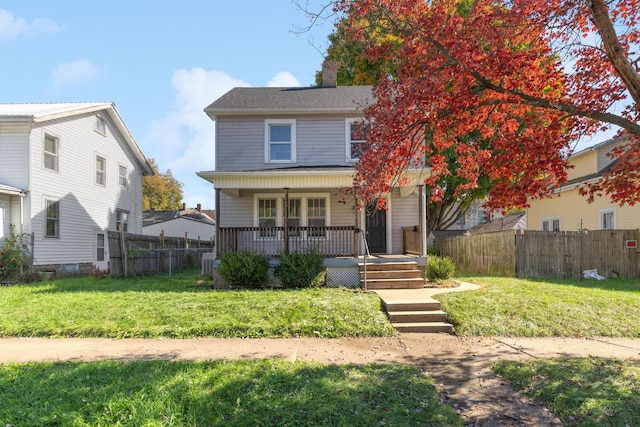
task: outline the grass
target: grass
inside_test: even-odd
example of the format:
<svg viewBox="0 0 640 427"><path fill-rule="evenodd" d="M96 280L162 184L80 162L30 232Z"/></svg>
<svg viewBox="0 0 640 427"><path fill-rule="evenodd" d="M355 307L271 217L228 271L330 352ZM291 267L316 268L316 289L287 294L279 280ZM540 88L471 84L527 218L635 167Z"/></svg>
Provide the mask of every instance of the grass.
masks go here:
<svg viewBox="0 0 640 427"><path fill-rule="evenodd" d="M176 338L207 337L326 337L391 336L395 333L381 307L379 298L375 295L353 290L333 289L230 291L215 290L196 283L201 278L198 273L182 273L172 277L160 276L122 280L112 278L97 280L92 277L64 279L27 285L0 287L0 336L39 337Z"/></svg>
<svg viewBox="0 0 640 427"><path fill-rule="evenodd" d="M465 336L578 337L604 336L609 337L640 337L640 281L636 279L581 280L532 280L490 277L465 277L461 280L484 285L477 291L437 295L455 328L455 334Z"/></svg>
<svg viewBox="0 0 640 427"><path fill-rule="evenodd" d="M415 367L399 365L326 365L269 360L226 362L170 362L162 361L75 363L43 363L0 365L0 420L8 425L121 426L327 426L398 426L402 425L461 426L461 420L451 406L440 403L439 394L432 380Z"/></svg>
<svg viewBox="0 0 640 427"><path fill-rule="evenodd" d="M494 366L495 371L511 382L517 389L548 407L568 425L587 426L640 426L640 361L623 361L607 358L583 358L569 359L563 358L549 360L537 360L530 362L501 361Z"/></svg>

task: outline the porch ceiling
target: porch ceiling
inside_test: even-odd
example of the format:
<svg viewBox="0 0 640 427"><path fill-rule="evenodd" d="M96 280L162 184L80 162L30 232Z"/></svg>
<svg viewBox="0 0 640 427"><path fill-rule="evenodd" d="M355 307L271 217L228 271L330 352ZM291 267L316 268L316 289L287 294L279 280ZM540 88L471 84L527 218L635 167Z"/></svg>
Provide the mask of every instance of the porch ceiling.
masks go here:
<svg viewBox="0 0 640 427"><path fill-rule="evenodd" d="M197 175L212 183L214 187L229 195L237 195L240 189L279 189L283 188L296 189L319 189L348 187L352 186L355 167L337 167L335 168L298 168L276 169L253 171L212 171L198 172ZM401 193L408 195L414 191L417 185L421 185L431 172L427 169L412 169L407 172L408 183L401 187Z"/></svg>

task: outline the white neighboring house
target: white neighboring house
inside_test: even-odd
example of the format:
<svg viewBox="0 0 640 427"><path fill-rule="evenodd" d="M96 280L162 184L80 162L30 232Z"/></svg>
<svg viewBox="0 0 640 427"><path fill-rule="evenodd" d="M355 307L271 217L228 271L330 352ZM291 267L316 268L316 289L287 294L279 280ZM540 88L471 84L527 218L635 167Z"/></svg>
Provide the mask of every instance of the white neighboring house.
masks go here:
<svg viewBox="0 0 640 427"><path fill-rule="evenodd" d="M113 104L109 102L84 103L0 104L0 245L13 223L16 233L33 234L34 270L56 271L60 273L88 273L93 265L106 270L109 260L107 230L117 230L121 223L127 233L142 234L142 177L153 175L153 171Z"/></svg>
<svg viewBox="0 0 640 427"><path fill-rule="evenodd" d="M179 210L151 210L143 211L143 229L142 233L146 235L158 236L162 233L167 237L184 238L186 233L188 239L198 239L204 242L210 242L214 240L215 236L215 220L204 213L199 206L194 209L184 207Z"/></svg>

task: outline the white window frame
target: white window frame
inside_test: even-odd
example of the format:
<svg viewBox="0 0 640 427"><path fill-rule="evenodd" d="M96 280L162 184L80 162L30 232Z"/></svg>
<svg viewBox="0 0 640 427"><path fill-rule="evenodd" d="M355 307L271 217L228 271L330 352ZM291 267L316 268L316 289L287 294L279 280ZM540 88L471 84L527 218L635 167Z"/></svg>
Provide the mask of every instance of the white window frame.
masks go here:
<svg viewBox="0 0 640 427"><path fill-rule="evenodd" d="M118 164L118 181L119 185L125 188L128 186L128 170L127 166L122 164ZM121 173L124 168L124 175Z"/></svg>
<svg viewBox="0 0 640 427"><path fill-rule="evenodd" d="M106 136L106 122L104 117L103 117L99 114L98 113L95 117L94 122L94 131L100 134L101 135Z"/></svg>
<svg viewBox="0 0 640 427"><path fill-rule="evenodd" d="M264 150L265 154L265 163L296 163L296 157L297 146L296 141L296 119L267 119L265 122L264 136L265 144ZM291 128L291 142L282 142L272 143L270 140L270 125L289 125ZM286 160L271 160L271 144L279 144L281 145L290 144L291 154L290 159Z"/></svg>
<svg viewBox="0 0 640 427"><path fill-rule="evenodd" d="M60 157L60 138L49 133L45 133L43 140L42 153L43 153L42 162L43 169L54 172L59 173ZM51 139L54 143L55 149L55 153L53 152L47 151L46 146L47 139ZM46 160L47 156L51 156L54 161L54 168L47 167L47 162Z"/></svg>
<svg viewBox="0 0 640 427"><path fill-rule="evenodd" d="M106 187L107 181L106 182L107 176L106 177L107 170L107 161L106 157L96 154L95 161L95 184L102 187ZM99 160L102 160L102 169L99 168ZM99 177L102 177L102 181L101 183Z"/></svg>
<svg viewBox="0 0 640 427"><path fill-rule="evenodd" d="M43 202L44 206L45 219L44 224L44 237L47 239L60 239L61 223L61 204L59 199L55 198L45 197ZM50 218L49 215L49 208L50 204L57 204L57 218L52 218L53 221L55 221L55 233L50 235L48 232L48 227Z"/></svg>
<svg viewBox="0 0 640 427"><path fill-rule="evenodd" d="M549 217L541 218L540 221L540 230L545 232L544 227L544 223L548 223L548 227L549 229L545 231L555 232L563 230L562 229L561 217L559 216L552 216L554 217ZM556 220L558 223L558 229L556 230L554 229L553 224Z"/></svg>
<svg viewBox="0 0 640 427"><path fill-rule="evenodd" d="M599 210L599 226L601 230L612 229L616 229L616 211L615 207L610 207L612 208L604 208ZM606 227L605 229L604 219L604 215L607 214L612 214L612 227Z"/></svg>
<svg viewBox="0 0 640 427"><path fill-rule="evenodd" d="M356 162L360 159L351 157L351 146L354 141L358 141L362 142L367 140L357 140L351 141L351 125L358 122L362 122L364 118L345 118L345 158L350 162Z"/></svg>
<svg viewBox="0 0 640 427"><path fill-rule="evenodd" d="M330 206L331 202L330 193L294 193L289 195L289 199L299 199L301 204L300 221L300 226L304 227L308 226L307 199L325 199L325 227L331 226L331 213ZM276 199L276 227L280 227L284 226L284 202L285 196L281 193L254 193L254 200L253 216L254 220L254 227L259 227L258 209L259 199ZM270 239L283 240L283 235L272 237L261 237L256 234L256 239ZM317 239L322 239L327 238L324 236L308 236ZM297 238L301 236L290 236L290 238Z"/></svg>

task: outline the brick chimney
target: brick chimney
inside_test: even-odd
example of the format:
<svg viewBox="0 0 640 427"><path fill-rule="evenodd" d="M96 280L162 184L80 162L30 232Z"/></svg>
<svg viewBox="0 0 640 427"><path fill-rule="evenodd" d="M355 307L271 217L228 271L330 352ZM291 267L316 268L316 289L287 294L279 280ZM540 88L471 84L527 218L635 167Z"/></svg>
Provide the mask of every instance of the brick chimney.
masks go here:
<svg viewBox="0 0 640 427"><path fill-rule="evenodd" d="M202 204L198 203L196 209L198 212L201 212L201 205Z"/></svg>
<svg viewBox="0 0 640 427"><path fill-rule="evenodd" d="M322 63L322 87L337 87L337 75L338 65L336 61L327 60Z"/></svg>
<svg viewBox="0 0 640 427"><path fill-rule="evenodd" d="M183 202L182 205L182 209L180 210L184 210L182 211L186 210L186 203Z"/></svg>

